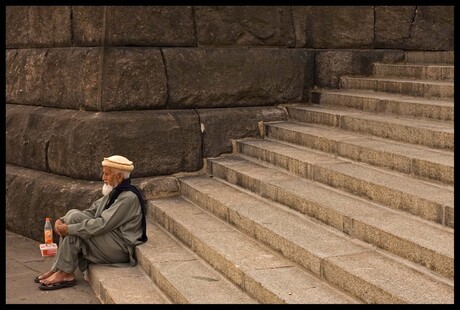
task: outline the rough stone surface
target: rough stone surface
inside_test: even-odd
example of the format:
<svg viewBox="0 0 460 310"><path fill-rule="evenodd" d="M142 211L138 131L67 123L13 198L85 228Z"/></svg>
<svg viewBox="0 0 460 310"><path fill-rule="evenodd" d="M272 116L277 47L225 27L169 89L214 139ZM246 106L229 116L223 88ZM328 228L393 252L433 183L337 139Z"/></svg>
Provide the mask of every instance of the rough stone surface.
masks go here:
<svg viewBox="0 0 460 310"><path fill-rule="evenodd" d="M100 83L99 74L99 65L102 48L44 48L42 49L14 49L6 51L6 103L13 103L73 109L85 109L94 110L97 106Z"/></svg>
<svg viewBox="0 0 460 310"><path fill-rule="evenodd" d="M108 6L106 9L106 45L117 46L196 46L196 41L192 7L188 6Z"/></svg>
<svg viewBox="0 0 460 310"><path fill-rule="evenodd" d="M224 153L232 153L232 147L231 139L238 139L248 137L260 137L258 125L258 121L266 121L287 120L287 114L283 109L274 107L249 107L247 108L204 109L197 110L201 123L203 134L203 157L214 157Z"/></svg>
<svg viewBox="0 0 460 310"><path fill-rule="evenodd" d="M74 46L103 46L105 42L103 31L104 29L104 6L71 6L72 14L72 20L73 42Z"/></svg>
<svg viewBox="0 0 460 310"><path fill-rule="evenodd" d="M71 46L71 12L69 6L5 6L6 48L57 47Z"/></svg>
<svg viewBox="0 0 460 310"><path fill-rule="evenodd" d="M373 48L374 34L374 6L293 6L292 8L296 37L296 47L317 48L317 49L326 48Z"/></svg>
<svg viewBox="0 0 460 310"><path fill-rule="evenodd" d="M165 70L160 50L155 48L85 48L36 49L8 50L6 59L7 67L7 79L6 94L8 103L14 103L64 108L70 109L111 111L163 108L167 98L167 90ZM104 63L102 68L101 64L102 58Z"/></svg>
<svg viewBox="0 0 460 310"><path fill-rule="evenodd" d="M100 163L102 158L114 154L122 154L134 162L136 168L131 177L142 177L172 174L181 171L196 171L202 168L201 134L197 115L192 111L160 111L90 112L21 106L7 105L7 162L21 166L39 169L46 167L48 172L86 180L100 180Z"/></svg>
<svg viewBox="0 0 460 310"><path fill-rule="evenodd" d="M395 48L411 50L449 50L454 48L454 6L377 6L375 9L375 48Z"/></svg>
<svg viewBox="0 0 460 310"><path fill-rule="evenodd" d="M163 108L166 102L167 96L167 84L164 65L160 50L156 48L139 48L132 47L128 48L106 48L104 55L104 67L102 75L102 86L101 107L97 110L106 111L113 111Z"/></svg>
<svg viewBox="0 0 460 310"><path fill-rule="evenodd" d="M238 48L165 48L163 51L168 78L168 99L167 108L190 108L270 105L280 103L305 101L304 90L313 86L313 58L314 52L301 49L261 48L250 48L246 49Z"/></svg>
<svg viewBox="0 0 460 310"><path fill-rule="evenodd" d="M404 54L402 51L394 50L383 50L379 51L373 50L325 50L316 52L315 67L315 86L323 88L339 88L340 77L343 75L370 75L372 72L372 66L373 62L395 62L403 60Z"/></svg>
<svg viewBox="0 0 460 310"><path fill-rule="evenodd" d="M88 182L51 174L31 169L28 169L6 164L6 178L5 221L7 229L32 239L39 241L43 241L43 227L45 218L50 217L55 220L66 212L71 209L78 209L82 210L90 206L92 202L101 196L101 182ZM54 240L58 240L58 236L54 235Z"/></svg>
<svg viewBox="0 0 460 310"><path fill-rule="evenodd" d="M292 17L291 16L291 8L287 6L198 6L194 8L196 22L198 42L199 46L273 46L294 47L295 39Z"/></svg>

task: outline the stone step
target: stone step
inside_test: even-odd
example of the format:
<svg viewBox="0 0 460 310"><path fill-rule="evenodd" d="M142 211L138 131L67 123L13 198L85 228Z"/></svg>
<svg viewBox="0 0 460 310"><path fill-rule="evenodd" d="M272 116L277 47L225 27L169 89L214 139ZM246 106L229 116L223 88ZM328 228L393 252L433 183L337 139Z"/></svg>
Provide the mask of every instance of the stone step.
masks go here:
<svg viewBox="0 0 460 310"><path fill-rule="evenodd" d="M454 196L453 188L448 186L442 187L426 182L409 178L404 176L363 165L345 161L305 149L265 140L248 140L246 141L238 141L237 150L242 154L284 169L297 176L326 185L357 196L362 197L382 205L411 214L426 220L453 228L454 224ZM229 159L219 161L214 159L210 161L213 168L218 170L218 166L225 171L220 171L219 176L223 178L222 173L231 173L226 177L230 183L235 174L240 177L249 178L258 185L266 178L273 178L271 169L255 166L257 169L246 161L233 159L231 167L219 165L219 163L228 163ZM298 182L295 178L286 173L279 172L274 175ZM251 167L255 168L249 171L243 171ZM303 182L298 186L306 186Z"/></svg>
<svg viewBox="0 0 460 310"><path fill-rule="evenodd" d="M151 217L148 221L147 234L149 239L147 242L136 247L136 255L139 264L146 272L157 286L171 299L174 304L252 304L257 302L246 294L239 288L172 236L157 224L156 224Z"/></svg>
<svg viewBox="0 0 460 310"><path fill-rule="evenodd" d="M438 181L453 185L454 181L454 152L437 150L427 147L404 143L376 137L371 137L365 134L353 133L325 126L315 124L297 123L289 121L273 122L264 123L264 130L265 138L287 142L314 149L342 157L401 172L428 180Z"/></svg>
<svg viewBox="0 0 460 310"><path fill-rule="evenodd" d="M94 264L90 264L88 268L88 274L89 282L96 294L103 304L172 304L171 300L154 284L142 268L138 265L131 268L116 268L109 266Z"/></svg>
<svg viewBox="0 0 460 310"><path fill-rule="evenodd" d="M341 90L324 89L320 90L313 90L311 93L311 103L330 105L341 107L345 107L370 112L381 114L383 113L404 116L450 121L454 121L454 101L437 99L433 98L429 99L421 97L405 96L395 94L371 91L367 90Z"/></svg>
<svg viewBox="0 0 460 310"><path fill-rule="evenodd" d="M377 115L373 113L344 108L333 107L320 104L307 105L286 105L290 119L301 122L320 124L339 128L344 130L362 133L403 142L427 146L433 148L453 151L454 147L454 123L432 120L416 119L408 117L393 117L386 115Z"/></svg>
<svg viewBox="0 0 460 310"><path fill-rule="evenodd" d="M453 81L423 80L417 80L398 78L384 78L366 77L342 76L340 79L340 88L345 89L350 89L371 90L381 92L395 93L410 96L415 96L429 98L434 98L453 99L454 95L454 85Z"/></svg>
<svg viewBox="0 0 460 310"><path fill-rule="evenodd" d="M193 251L251 296L261 303L273 303L334 304L361 303L357 299L318 278L304 268L282 256L281 254L246 235L205 210L180 196L150 200L148 213L156 220L154 221L159 224L189 247ZM445 291L445 298L449 299L449 293ZM434 288L435 280L430 286ZM448 284L444 289L449 290Z"/></svg>
<svg viewBox="0 0 460 310"><path fill-rule="evenodd" d="M435 80L454 81L454 64L434 64L412 63L397 63L393 64L387 63L373 63L373 76L380 78L394 77L411 79L430 80Z"/></svg>
<svg viewBox="0 0 460 310"><path fill-rule="evenodd" d="M454 64L454 51L407 51L404 52L405 56L405 63L441 63Z"/></svg>
<svg viewBox="0 0 460 310"><path fill-rule="evenodd" d="M236 187L208 176L190 177L180 179L183 196L218 216L247 234L263 242L317 275L321 277L321 260L328 256L343 255L347 250L364 247L355 240L360 240L421 265L426 266L453 281L454 251L454 237L453 230L434 225L403 214L373 205L332 191L326 200L320 196L328 190L319 186L317 191L313 188L308 192L313 193L303 205L309 204L317 206L307 213L293 212L266 199L247 192L240 187ZM422 273L432 274L424 269L416 268ZM328 204L333 196L335 204ZM375 248L363 246L371 251ZM323 222L312 221L311 217ZM330 231L331 226L336 231Z"/></svg>

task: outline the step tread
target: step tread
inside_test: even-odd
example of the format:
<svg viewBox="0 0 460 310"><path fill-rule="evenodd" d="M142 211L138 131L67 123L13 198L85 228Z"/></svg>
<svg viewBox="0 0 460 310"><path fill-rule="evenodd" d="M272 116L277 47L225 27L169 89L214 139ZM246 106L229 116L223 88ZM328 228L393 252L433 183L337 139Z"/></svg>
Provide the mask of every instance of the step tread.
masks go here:
<svg viewBox="0 0 460 310"><path fill-rule="evenodd" d="M454 130L454 126L453 122L436 120L419 119L410 117L397 116L391 115L377 115L374 113L349 108L317 104L312 104L308 106L302 105L294 105L288 106L288 109L297 110L316 112L356 118L363 119L375 122L387 123L409 127L413 127L421 129L434 130L453 134Z"/></svg>
<svg viewBox="0 0 460 310"><path fill-rule="evenodd" d="M412 79L401 77L379 77L359 76L342 76L341 79L357 80L372 81L392 82L401 83L425 84L444 86L454 86L454 82L452 81L437 80L431 79L430 80L426 79L420 80L422 79Z"/></svg>
<svg viewBox="0 0 460 310"><path fill-rule="evenodd" d="M428 161L450 167L454 167L454 154L452 151L438 150L424 146L411 144L388 139L371 136L355 132L350 132L341 130L328 126L310 123L301 123L293 121L279 121L277 122L270 122L264 123L269 127L275 127L306 135L312 135L339 143L351 144L370 149L397 154L415 159Z"/></svg>
<svg viewBox="0 0 460 310"><path fill-rule="evenodd" d="M450 68L454 68L454 64L444 63L395 63L375 62L374 65L382 66L397 67L431 67Z"/></svg>
<svg viewBox="0 0 460 310"><path fill-rule="evenodd" d="M324 208L347 217L367 224L400 237L444 255L453 258L453 229L448 228L428 222L407 214L353 197L314 182L277 170L272 169L236 156L229 156L224 158L210 159L213 163L217 163L261 182L273 185L306 201L310 201Z"/></svg>
<svg viewBox="0 0 460 310"><path fill-rule="evenodd" d="M261 286L269 289L278 298L287 303L357 303L357 301L340 291L315 277L284 257L242 233L233 227L180 196L149 200L149 207L157 209L164 213L167 217L173 221L176 228L187 235L192 235L194 239L192 243L201 248L212 248L213 257L218 256L226 261L222 263L230 269L229 264L239 272L243 274L245 285L250 285L249 281L254 282Z"/></svg>
<svg viewBox="0 0 460 310"><path fill-rule="evenodd" d="M90 282L92 287L103 303L126 304L171 304L171 301L164 294L151 280L139 265L132 268L114 268L110 266L95 264L89 265Z"/></svg>
<svg viewBox="0 0 460 310"><path fill-rule="evenodd" d="M249 139L239 142L251 145L287 156L309 164L323 167L330 170L334 170L335 172L345 174L364 181L386 187L398 192L402 192L447 206L453 207L454 190L452 186L443 186L432 184L426 181L418 180L397 172L386 171L373 167L352 162L334 157L322 152L301 147L273 141L269 140L255 139Z"/></svg>
<svg viewBox="0 0 460 310"><path fill-rule="evenodd" d="M221 274L179 242L152 221L148 221L147 234L149 238L147 242L136 247L137 254L139 262L146 270L153 269L155 274L160 274L167 282L169 286L173 286L178 295L177 300L173 299L175 303L206 304L210 303L217 304L248 304L257 303L256 301L243 292Z"/></svg>
<svg viewBox="0 0 460 310"><path fill-rule="evenodd" d="M387 100L402 102L413 103L427 105L431 105L443 107L454 107L454 100L449 98L431 98L417 97L405 95L391 93L378 91L369 90L347 89L319 89L314 91L329 94L334 94L346 96L356 97L371 98L381 100Z"/></svg>

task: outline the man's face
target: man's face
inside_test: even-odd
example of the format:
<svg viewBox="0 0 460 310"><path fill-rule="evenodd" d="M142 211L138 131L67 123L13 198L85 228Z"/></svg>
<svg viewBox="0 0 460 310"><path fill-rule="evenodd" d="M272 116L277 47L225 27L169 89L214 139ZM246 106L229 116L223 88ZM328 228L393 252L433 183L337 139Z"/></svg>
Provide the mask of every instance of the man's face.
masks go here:
<svg viewBox="0 0 460 310"><path fill-rule="evenodd" d="M109 185L113 187L114 187L121 181L122 175L119 173L114 172L112 168L103 166L102 180Z"/></svg>

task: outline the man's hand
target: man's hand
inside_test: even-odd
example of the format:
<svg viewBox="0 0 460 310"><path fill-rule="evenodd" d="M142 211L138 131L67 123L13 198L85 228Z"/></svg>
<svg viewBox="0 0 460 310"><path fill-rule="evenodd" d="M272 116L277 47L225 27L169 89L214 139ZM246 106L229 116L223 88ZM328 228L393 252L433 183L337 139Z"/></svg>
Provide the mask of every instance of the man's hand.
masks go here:
<svg viewBox="0 0 460 310"><path fill-rule="evenodd" d="M57 232L60 236L65 237L68 233L68 229L67 224L61 222L61 224L55 224L55 228Z"/></svg>
<svg viewBox="0 0 460 310"><path fill-rule="evenodd" d="M61 236L61 234L59 230L58 231L57 226L59 226L63 224L63 221L62 223L61 219L58 218L55 222L54 227L54 232L60 236Z"/></svg>

